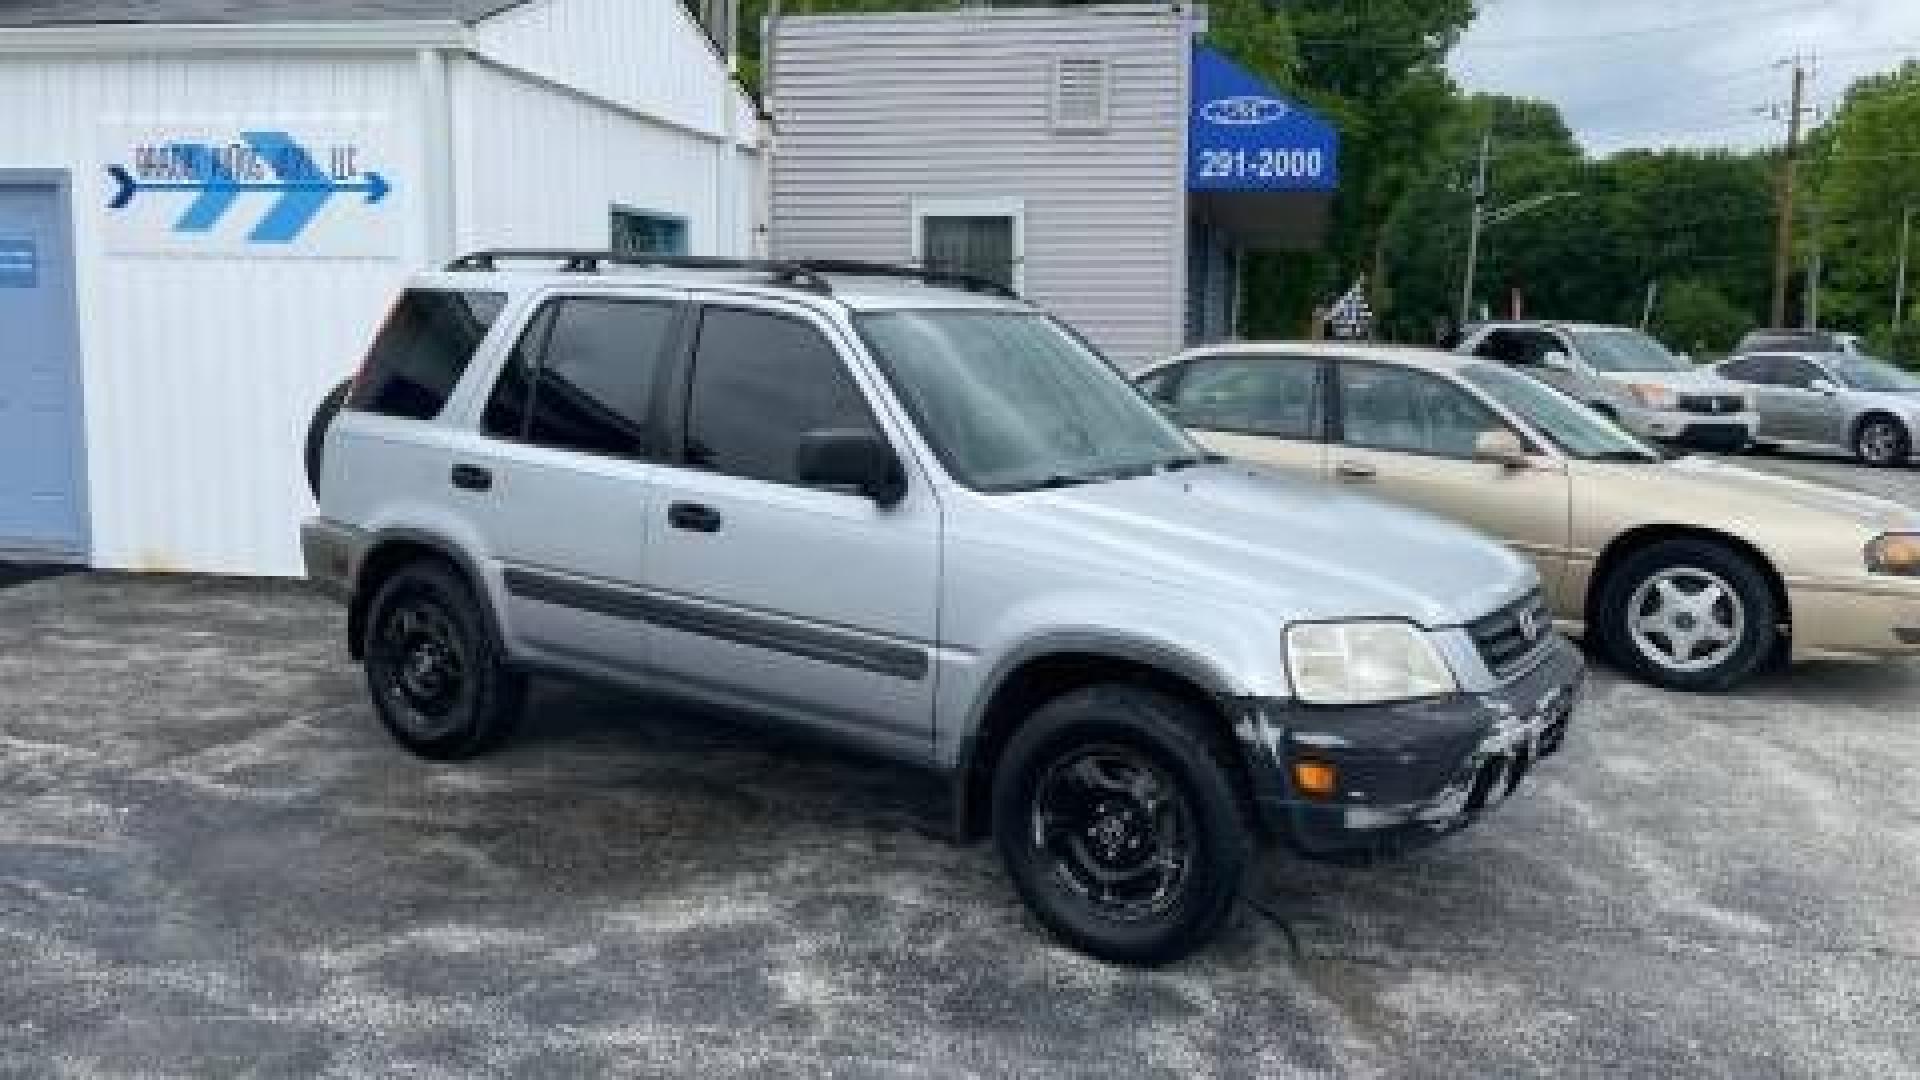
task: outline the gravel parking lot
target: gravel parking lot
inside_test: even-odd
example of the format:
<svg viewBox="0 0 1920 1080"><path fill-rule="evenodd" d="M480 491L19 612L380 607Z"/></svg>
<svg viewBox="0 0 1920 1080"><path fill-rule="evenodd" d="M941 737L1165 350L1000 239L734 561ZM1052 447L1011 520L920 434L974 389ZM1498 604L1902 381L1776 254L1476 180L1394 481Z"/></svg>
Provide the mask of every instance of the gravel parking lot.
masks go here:
<svg viewBox="0 0 1920 1080"><path fill-rule="evenodd" d="M1293 932L1249 908L1220 947L1159 973L1109 968L1048 943L1024 914L987 847L957 848L938 838L940 795L928 780L727 718L551 687L537 695L526 735L497 756L459 767L408 759L380 734L342 647L340 611L291 584L73 574L0 587L0 1076L569 1075L730 1073L1447 1076L1561 1075L1894 1076L1920 1071L1920 664L1817 663L1728 698L1681 698L1598 673L1569 748L1483 826L1406 861L1362 870L1314 866L1277 856L1265 867L1264 902ZM1791 457L1760 466L1882 488L1920 505L1920 472L1876 473Z"/></svg>

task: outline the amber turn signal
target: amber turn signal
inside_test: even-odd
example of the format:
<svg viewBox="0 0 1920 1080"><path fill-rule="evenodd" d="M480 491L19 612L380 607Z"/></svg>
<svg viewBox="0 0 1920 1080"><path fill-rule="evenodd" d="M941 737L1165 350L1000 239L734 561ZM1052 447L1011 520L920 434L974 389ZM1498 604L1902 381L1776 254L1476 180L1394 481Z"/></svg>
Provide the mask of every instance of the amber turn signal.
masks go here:
<svg viewBox="0 0 1920 1080"><path fill-rule="evenodd" d="M1920 576L1920 534L1904 533L1889 533L1876 538L1868 546L1866 556L1869 570L1876 573L1909 576Z"/></svg>
<svg viewBox="0 0 1920 1080"><path fill-rule="evenodd" d="M1311 761L1298 761L1291 766L1296 789L1305 795L1324 798L1335 794L1338 786L1338 773L1334 765Z"/></svg>

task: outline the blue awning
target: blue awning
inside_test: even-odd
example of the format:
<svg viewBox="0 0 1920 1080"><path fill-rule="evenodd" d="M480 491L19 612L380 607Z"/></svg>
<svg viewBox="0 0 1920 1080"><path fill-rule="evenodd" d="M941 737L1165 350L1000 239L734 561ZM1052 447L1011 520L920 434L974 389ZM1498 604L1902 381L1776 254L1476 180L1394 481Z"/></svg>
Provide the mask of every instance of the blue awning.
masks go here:
<svg viewBox="0 0 1920 1080"><path fill-rule="evenodd" d="M1333 191L1338 185L1338 132L1313 110L1280 96L1272 88L1215 49L1195 43L1192 60L1192 105L1189 130L1188 186L1191 191Z"/></svg>
<svg viewBox="0 0 1920 1080"><path fill-rule="evenodd" d="M1196 43L1192 52L1187 181L1193 220L1220 229L1241 247L1290 250L1309 250L1321 244L1329 224L1332 194L1339 185L1339 133L1316 112L1275 92L1270 86L1215 49Z"/></svg>

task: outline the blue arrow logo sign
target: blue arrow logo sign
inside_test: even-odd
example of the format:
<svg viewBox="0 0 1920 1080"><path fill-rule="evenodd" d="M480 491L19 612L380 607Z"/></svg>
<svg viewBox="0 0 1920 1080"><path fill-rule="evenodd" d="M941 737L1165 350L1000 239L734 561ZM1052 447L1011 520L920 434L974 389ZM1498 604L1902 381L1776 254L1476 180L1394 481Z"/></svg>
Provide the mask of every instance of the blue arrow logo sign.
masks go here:
<svg viewBox="0 0 1920 1080"><path fill-rule="evenodd" d="M108 207L123 210L144 192L191 192L196 196L172 227L178 233L209 233L246 193L274 194L278 197L246 237L250 243L282 246L296 241L335 195L360 194L367 204L379 204L392 189L380 172L358 170L353 147L333 147L326 169L314 161L313 155L284 132L256 131L243 133L242 143L218 148L202 143L177 143L139 149L132 167L116 163L106 168L115 186Z"/></svg>

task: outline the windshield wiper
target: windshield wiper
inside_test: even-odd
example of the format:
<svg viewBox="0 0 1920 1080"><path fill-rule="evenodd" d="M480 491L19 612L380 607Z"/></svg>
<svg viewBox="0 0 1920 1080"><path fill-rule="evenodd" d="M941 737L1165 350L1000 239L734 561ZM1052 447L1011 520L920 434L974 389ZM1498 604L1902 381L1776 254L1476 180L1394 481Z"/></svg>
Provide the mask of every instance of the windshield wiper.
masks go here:
<svg viewBox="0 0 1920 1080"><path fill-rule="evenodd" d="M1160 464L1161 471L1174 472L1203 465L1222 464L1228 460L1225 455L1213 452L1175 457Z"/></svg>
<svg viewBox="0 0 1920 1080"><path fill-rule="evenodd" d="M1096 483L1101 478L1091 475L1060 472L1051 474L1036 483L1013 490L1036 490L1059 489Z"/></svg>
<svg viewBox="0 0 1920 1080"><path fill-rule="evenodd" d="M1621 449L1623 450L1607 450L1587 455L1587 460L1606 462L1644 463L1656 463L1664 459L1639 450Z"/></svg>

